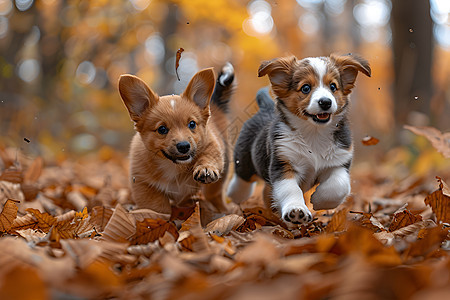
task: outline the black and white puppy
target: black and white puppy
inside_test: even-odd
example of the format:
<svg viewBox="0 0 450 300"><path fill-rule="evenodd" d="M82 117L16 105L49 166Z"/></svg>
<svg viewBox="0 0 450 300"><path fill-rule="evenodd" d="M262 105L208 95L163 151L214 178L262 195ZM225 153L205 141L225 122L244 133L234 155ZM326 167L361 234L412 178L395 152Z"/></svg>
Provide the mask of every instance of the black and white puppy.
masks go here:
<svg viewBox="0 0 450 300"><path fill-rule="evenodd" d="M236 144L234 153L235 163L235 173L230 183L228 195L234 202L239 203L245 200L251 195L254 183L259 176L266 182L264 193L266 205L273 208L288 223L300 224L312 221L312 216L304 201L303 194L316 184L320 183L311 198L314 210L335 208L350 194L350 180L349 171L353 154L352 138L347 115L349 104L349 95L354 86L358 71L371 77L371 70L368 62L363 58L352 55L342 56L332 55L328 57L314 57L300 60L293 56L276 59L262 63L258 71L258 77L268 75L271 83L271 87L276 99L274 103L267 90L259 90L257 97L259 111L244 124Z"/></svg>

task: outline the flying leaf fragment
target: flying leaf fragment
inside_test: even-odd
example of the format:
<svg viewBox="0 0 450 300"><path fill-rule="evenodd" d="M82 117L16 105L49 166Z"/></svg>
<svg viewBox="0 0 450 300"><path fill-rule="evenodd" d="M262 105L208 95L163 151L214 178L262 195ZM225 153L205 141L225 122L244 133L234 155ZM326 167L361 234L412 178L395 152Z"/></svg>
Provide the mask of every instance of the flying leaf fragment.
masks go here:
<svg viewBox="0 0 450 300"><path fill-rule="evenodd" d="M176 62L175 69L178 81L180 81L180 78L178 72L179 62L181 58L181 54L184 50L183 48L179 48L176 53Z"/></svg>
<svg viewBox="0 0 450 300"><path fill-rule="evenodd" d="M433 127L418 127L406 125L405 124L404 128L411 131L416 134L423 136L429 140L434 148L439 152L446 158L450 158L450 132L443 133L437 129Z"/></svg>
<svg viewBox="0 0 450 300"><path fill-rule="evenodd" d="M0 214L0 232L6 232L10 230L12 226L14 220L15 220L17 216L18 206L15 204L21 202L16 200L8 199L3 207L3 209L1 213Z"/></svg>
<svg viewBox="0 0 450 300"><path fill-rule="evenodd" d="M145 219L144 221L136 223L136 232L131 239L131 244L135 245L140 244L146 244L154 241L161 237L163 237L166 232L168 232L173 235L174 238L177 239L179 234L174 223L170 222L160 219Z"/></svg>
<svg viewBox="0 0 450 300"><path fill-rule="evenodd" d="M371 136L367 136L363 138L362 141L361 141L364 146L371 146L375 145L379 143L379 139L376 138Z"/></svg>
<svg viewBox="0 0 450 300"><path fill-rule="evenodd" d="M441 178L437 177L439 184L439 189L427 196L424 201L426 205L430 206L435 214L438 222L450 223L450 196L445 194L449 187L445 183Z"/></svg>

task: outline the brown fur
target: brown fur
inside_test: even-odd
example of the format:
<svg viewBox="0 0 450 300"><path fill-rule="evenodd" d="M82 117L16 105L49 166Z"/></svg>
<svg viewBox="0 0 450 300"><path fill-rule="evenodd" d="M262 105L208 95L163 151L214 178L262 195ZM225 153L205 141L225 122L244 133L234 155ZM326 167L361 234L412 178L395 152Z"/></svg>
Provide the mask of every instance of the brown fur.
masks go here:
<svg viewBox="0 0 450 300"><path fill-rule="evenodd" d="M181 95L159 96L155 93L140 79L131 75L122 75L119 80L119 91L132 119L135 123L136 133L132 140L130 150L130 170L132 198L139 208L149 208L162 213L170 213L171 205L182 206L189 206L193 204L193 200L198 192L202 191L205 197L220 211L226 211L222 195L222 187L227 167L227 138L225 134L228 123L226 115L215 105L210 105L210 100L215 86L215 76L212 69L205 69L194 75L187 88ZM188 141L192 151L188 153L193 158L188 162L171 160L166 155L174 158L184 156L177 151L177 142ZM163 125L169 129L168 134L160 134L157 129ZM203 184L193 177L203 175L207 184ZM195 120L196 129L190 129L188 123Z"/></svg>

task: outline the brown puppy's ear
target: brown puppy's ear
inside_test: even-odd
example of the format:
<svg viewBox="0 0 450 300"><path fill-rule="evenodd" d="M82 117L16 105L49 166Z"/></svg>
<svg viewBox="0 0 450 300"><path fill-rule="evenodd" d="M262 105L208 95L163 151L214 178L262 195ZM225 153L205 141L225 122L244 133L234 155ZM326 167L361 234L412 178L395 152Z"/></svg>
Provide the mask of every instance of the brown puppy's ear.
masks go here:
<svg viewBox="0 0 450 300"><path fill-rule="evenodd" d="M261 77L267 74L272 85L272 89L277 96L282 98L286 95L290 88L294 68L297 61L296 56L287 57L274 59L270 61L266 61L262 62L258 70L258 77Z"/></svg>
<svg viewBox="0 0 450 300"><path fill-rule="evenodd" d="M182 95L195 102L195 104L204 110L207 110L209 116L209 105L212 94L214 90L215 84L215 76L214 72L212 68L208 68L200 71L196 73L190 81L187 87Z"/></svg>
<svg viewBox="0 0 450 300"><path fill-rule="evenodd" d="M338 68L340 73L343 86L343 92L345 95L349 94L354 86L358 72L362 72L364 74L369 77L371 76L371 69L368 61L361 57L353 55L340 56L335 54L331 54L330 58Z"/></svg>
<svg viewBox="0 0 450 300"><path fill-rule="evenodd" d="M152 91L141 79L135 76L126 74L120 76L118 84L119 92L124 103L128 111L131 118L134 122L138 122L141 118L144 112L150 107L156 104L159 98L157 94Z"/></svg>

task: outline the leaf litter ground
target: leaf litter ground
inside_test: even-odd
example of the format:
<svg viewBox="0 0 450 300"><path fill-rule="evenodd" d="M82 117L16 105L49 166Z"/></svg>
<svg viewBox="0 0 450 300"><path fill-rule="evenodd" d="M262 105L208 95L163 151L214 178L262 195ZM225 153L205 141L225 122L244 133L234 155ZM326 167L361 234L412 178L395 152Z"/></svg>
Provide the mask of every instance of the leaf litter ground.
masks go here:
<svg viewBox="0 0 450 300"><path fill-rule="evenodd" d="M14 151L0 149L0 299L15 299L237 299L444 299L450 296L450 190L442 178L407 176L393 176L392 167L356 166L352 171L353 193L339 209L314 212L314 222L290 230L270 211L262 207L261 184L250 199L225 216L217 214L200 196L196 208L174 208L170 216L145 209L135 209L130 201L126 158L116 154L77 162L67 160L57 164L45 164L41 158L31 159L16 155ZM306 194L307 200L313 191Z"/></svg>

